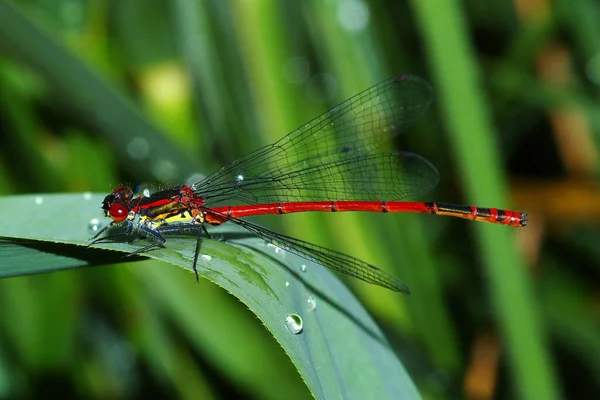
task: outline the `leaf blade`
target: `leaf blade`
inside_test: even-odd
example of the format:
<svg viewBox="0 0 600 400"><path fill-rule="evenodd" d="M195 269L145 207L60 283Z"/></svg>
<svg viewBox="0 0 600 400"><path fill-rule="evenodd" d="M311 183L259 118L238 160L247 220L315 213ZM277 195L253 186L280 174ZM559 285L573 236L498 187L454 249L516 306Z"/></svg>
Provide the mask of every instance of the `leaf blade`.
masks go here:
<svg viewBox="0 0 600 400"><path fill-rule="evenodd" d="M227 290L245 304L262 322L286 352L316 398L396 398L401 395L410 398L419 398L416 388L380 330L355 297L329 270L268 244L233 226L224 226L211 230L212 239L203 240L198 265L199 274ZM90 236L89 224L99 213L100 195L54 194L56 195L16 196L0 198L0 221L16 220L9 210L28 208L36 211L22 214L18 223L6 224L0 228L0 234L10 245L8 249L20 249L23 254L12 257L12 262L30 258L30 263L52 259L51 268L40 266L36 272L55 270L62 257L66 257L65 269L131 259L118 256L116 252L129 252L145 244L144 240L128 243L105 243L98 245L99 249L82 247ZM168 262L191 270L195 237L168 237L164 247L144 254L144 256ZM285 318L290 314L298 314L303 320L303 331L293 335L285 326ZM0 276L16 269L7 262L0 261ZM37 254L26 250L25 241L38 242ZM45 251L39 251L39 242L46 246ZM27 272L36 273L35 268L29 268ZM108 249L110 256L102 256Z"/></svg>

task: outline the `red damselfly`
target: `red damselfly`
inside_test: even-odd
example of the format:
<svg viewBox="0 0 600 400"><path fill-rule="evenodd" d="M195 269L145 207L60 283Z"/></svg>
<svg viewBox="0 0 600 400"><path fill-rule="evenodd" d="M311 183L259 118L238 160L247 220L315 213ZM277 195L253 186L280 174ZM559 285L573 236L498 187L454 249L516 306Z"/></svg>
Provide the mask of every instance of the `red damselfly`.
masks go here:
<svg viewBox="0 0 600 400"><path fill-rule="evenodd" d="M227 222L238 224L265 241L336 271L393 290L410 294L409 288L397 278L359 259L308 242L276 233L241 218L250 216L314 211L331 212L351 211L392 212L405 212L444 215L517 227L526 225L526 214L502 209L435 203L399 201L428 192L438 183L439 175L434 166L418 155L405 152L378 153L373 151L382 143L398 135L425 112L432 100L432 91L428 83L416 76L404 75L388 79L352 97L272 144L261 148L216 171L197 183L156 192L148 196L135 197L131 188L124 186L117 187L103 201L103 211L113 221L93 238L92 244L116 238L112 236L98 238L110 225L122 223L127 225L125 235L143 235L156 241L130 254L139 254L165 244L165 235L192 229L198 230L193 268L198 280L196 267L202 233L206 224L217 225ZM242 205L219 205L237 203Z"/></svg>

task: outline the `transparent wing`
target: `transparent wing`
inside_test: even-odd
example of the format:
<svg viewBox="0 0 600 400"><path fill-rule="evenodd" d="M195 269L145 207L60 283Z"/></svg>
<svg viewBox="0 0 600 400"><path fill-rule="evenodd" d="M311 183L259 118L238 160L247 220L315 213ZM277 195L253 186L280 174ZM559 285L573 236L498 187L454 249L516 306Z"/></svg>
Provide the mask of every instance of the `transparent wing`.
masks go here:
<svg viewBox="0 0 600 400"><path fill-rule="evenodd" d="M370 154L348 158L342 158L327 164L319 163L309 167L296 169L275 178L259 178L247 179L234 186L222 186L217 189L212 186L202 193L208 206L222 201L230 204L234 200L248 204L283 202L343 200L378 200L397 201L427 192L438 183L439 175L435 167L422 157L409 153L398 152L386 154Z"/></svg>
<svg viewBox="0 0 600 400"><path fill-rule="evenodd" d="M261 227L245 220L234 218L228 218L227 221L234 223L244 228L267 242L308 260L315 262L332 270L364 281L368 283L378 285L396 291L410 294L410 290L408 286L400 280L392 275L374 266L356 258L307 242L277 233ZM210 210L206 209L207 213L212 213L218 215Z"/></svg>
<svg viewBox="0 0 600 400"><path fill-rule="evenodd" d="M413 76L405 75L388 79L354 96L274 143L259 149L218 170L192 187L196 194L214 203L224 200L235 200L243 202L314 201L334 199L373 200L377 199L398 200L427 190L437 183L437 172L425 159L408 153L380 154L370 154L378 146L401 133L427 109L432 100L431 87L423 79ZM381 186L381 179L393 177L389 185ZM414 179L408 178L407 172L414 172L418 176ZM394 168L400 168L399 174L394 174ZM322 183L321 187L315 189L315 183ZM361 193L357 193L356 186L361 188Z"/></svg>

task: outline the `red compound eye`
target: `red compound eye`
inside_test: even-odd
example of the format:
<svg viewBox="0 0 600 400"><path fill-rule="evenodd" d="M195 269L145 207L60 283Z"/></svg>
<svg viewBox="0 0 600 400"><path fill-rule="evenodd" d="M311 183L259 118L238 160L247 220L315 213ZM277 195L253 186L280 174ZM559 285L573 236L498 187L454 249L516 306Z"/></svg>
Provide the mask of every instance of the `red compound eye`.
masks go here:
<svg viewBox="0 0 600 400"><path fill-rule="evenodd" d="M129 210L122 204L117 203L111 205L108 212L109 216L116 222L120 222L124 220L128 216Z"/></svg>

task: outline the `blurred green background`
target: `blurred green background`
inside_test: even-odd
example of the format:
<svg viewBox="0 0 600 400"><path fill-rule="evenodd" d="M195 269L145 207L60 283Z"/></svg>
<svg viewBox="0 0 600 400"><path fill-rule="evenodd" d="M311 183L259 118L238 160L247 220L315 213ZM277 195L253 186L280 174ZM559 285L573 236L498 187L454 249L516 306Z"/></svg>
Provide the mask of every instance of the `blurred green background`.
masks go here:
<svg viewBox="0 0 600 400"><path fill-rule="evenodd" d="M402 215L292 215L259 220L273 229L350 254L394 273L412 287L410 298L353 280L346 280L382 328L424 398L586 398L600 390L600 334L598 292L600 251L597 135L600 131L600 4L596 0L516 1L451 1L317 0L255 1L131 0L126 1L34 0L0 2L0 194L94 191L106 193L119 183L185 183L278 138L346 98L396 73L415 73L431 82L437 98L425 117L394 145L424 156L440 169L441 183L421 199L508 208L529 212L529 226L517 229L428 216ZM151 261L0 280L0 398L33 397L57 393L65 397L128 398L154 397L279 399L311 397L288 357L251 312L225 291L203 279L198 285L187 271ZM181 310L189 304L203 305L201 315ZM179 303L163 293L177 287Z"/></svg>

